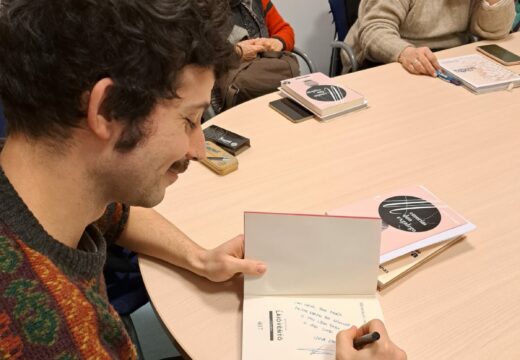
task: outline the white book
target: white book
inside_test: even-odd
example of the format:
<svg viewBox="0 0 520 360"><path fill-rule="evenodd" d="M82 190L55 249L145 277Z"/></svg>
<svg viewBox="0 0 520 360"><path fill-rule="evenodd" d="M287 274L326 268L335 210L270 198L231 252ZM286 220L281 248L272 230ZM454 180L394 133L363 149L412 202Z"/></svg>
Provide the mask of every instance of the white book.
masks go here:
<svg viewBox="0 0 520 360"><path fill-rule="evenodd" d="M464 86L476 93L482 93L499 90L503 90L515 87L520 86L520 75L500 64L483 56L476 54L468 55L444 59L439 59L439 65L443 68L444 72L461 81Z"/></svg>
<svg viewBox="0 0 520 360"><path fill-rule="evenodd" d="M335 360L335 340L337 332L353 325L359 326L374 318L382 318L382 312L376 293L378 271L381 222L380 218L360 218L337 216L260 213L246 212L245 217L245 253L247 257L259 259L267 263L267 272L261 277L246 276L244 284L242 360L283 360L290 359Z"/></svg>

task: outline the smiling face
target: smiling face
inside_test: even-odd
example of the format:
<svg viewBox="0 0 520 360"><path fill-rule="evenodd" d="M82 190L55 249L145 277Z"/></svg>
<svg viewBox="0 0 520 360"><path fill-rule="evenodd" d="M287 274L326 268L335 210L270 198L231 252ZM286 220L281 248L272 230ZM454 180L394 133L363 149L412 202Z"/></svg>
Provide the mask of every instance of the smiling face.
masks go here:
<svg viewBox="0 0 520 360"><path fill-rule="evenodd" d="M131 152L123 153L112 151L110 160L100 165L102 170L98 174L106 195L110 201L123 202L130 205L146 207L152 207L158 204L164 197L166 188L177 180L178 176L187 169L189 161L198 159L205 156L204 136L201 127L201 117L210 100L210 95L214 82L214 75L211 69L203 68L189 65L184 68L180 77L180 85L177 91L178 98L171 100L163 100L158 103L146 120L148 129L147 138Z"/></svg>

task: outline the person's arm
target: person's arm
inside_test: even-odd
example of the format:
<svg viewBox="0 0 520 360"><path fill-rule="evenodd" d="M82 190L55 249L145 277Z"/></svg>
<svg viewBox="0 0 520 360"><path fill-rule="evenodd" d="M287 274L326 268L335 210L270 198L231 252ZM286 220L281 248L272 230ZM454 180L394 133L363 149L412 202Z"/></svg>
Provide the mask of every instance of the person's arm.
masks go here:
<svg viewBox="0 0 520 360"><path fill-rule="evenodd" d="M365 55L362 57L375 62L384 63L389 63L397 61L398 57L405 48L413 45L402 39L399 31L401 24L408 14L411 5L409 0L394 0L390 1L370 0L363 0L360 4L358 15L359 29L359 45Z"/></svg>
<svg viewBox="0 0 520 360"><path fill-rule="evenodd" d="M269 36L274 40L278 41L282 44L282 48L278 49L280 46L272 46L273 50L283 50L292 51L294 47L295 39L294 31L293 30L289 23L286 22L279 13L276 8L270 0L262 0L262 4L265 15L265 21L269 32Z"/></svg>
<svg viewBox="0 0 520 360"><path fill-rule="evenodd" d="M336 340L336 360L407 360L406 353L391 341L384 325L381 321L376 319L369 322L358 329L354 326L347 330L340 331L337 335ZM365 346L361 350L356 350L353 345L354 339L368 333L376 331L380 334L379 340Z"/></svg>
<svg viewBox="0 0 520 360"><path fill-rule="evenodd" d="M471 17L470 32L475 35L481 38L494 40L503 38L510 32L515 15L515 6L513 0L477 0L472 13Z"/></svg>
<svg viewBox="0 0 520 360"><path fill-rule="evenodd" d="M116 243L132 251L158 258L174 265L184 268L213 281L225 281L238 273L253 275L260 275L265 272L266 266L262 262L243 258L244 253L242 236L238 236L211 250L207 250L192 241L181 231L170 222L152 209L132 207L125 228Z"/></svg>

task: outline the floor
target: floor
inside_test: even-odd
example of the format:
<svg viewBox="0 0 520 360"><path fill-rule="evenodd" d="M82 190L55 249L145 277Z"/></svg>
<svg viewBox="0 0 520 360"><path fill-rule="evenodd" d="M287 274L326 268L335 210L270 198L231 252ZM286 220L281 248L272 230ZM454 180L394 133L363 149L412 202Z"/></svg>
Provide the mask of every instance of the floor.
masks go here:
<svg viewBox="0 0 520 360"><path fill-rule="evenodd" d="M149 302L131 314L131 317L139 339L144 358L144 360L158 360L170 357L179 356L179 353L170 340L168 334L164 331Z"/></svg>

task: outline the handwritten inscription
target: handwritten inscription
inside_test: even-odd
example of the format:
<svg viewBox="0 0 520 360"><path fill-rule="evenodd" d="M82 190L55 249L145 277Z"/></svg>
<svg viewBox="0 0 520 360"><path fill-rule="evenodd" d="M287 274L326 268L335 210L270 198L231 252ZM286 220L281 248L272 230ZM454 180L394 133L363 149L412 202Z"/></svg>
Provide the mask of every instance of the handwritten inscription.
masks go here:
<svg viewBox="0 0 520 360"><path fill-rule="evenodd" d="M328 339L335 338L335 334L342 329L348 328L352 325L344 320L341 312L302 302L294 302L294 308L300 315L301 322L306 326L317 330L328 337L323 337L323 339ZM330 340L334 343L336 341Z"/></svg>

